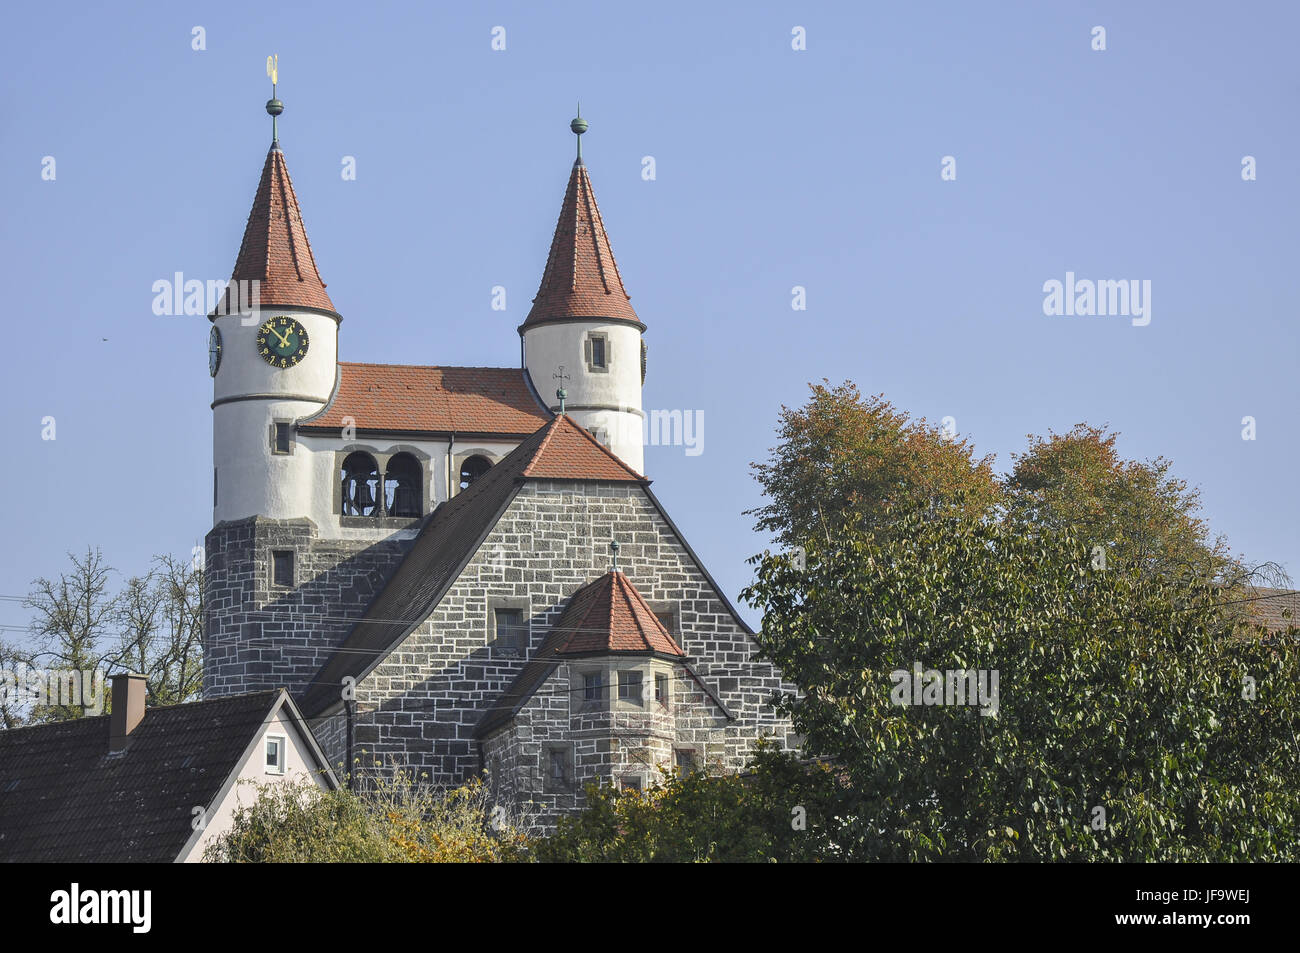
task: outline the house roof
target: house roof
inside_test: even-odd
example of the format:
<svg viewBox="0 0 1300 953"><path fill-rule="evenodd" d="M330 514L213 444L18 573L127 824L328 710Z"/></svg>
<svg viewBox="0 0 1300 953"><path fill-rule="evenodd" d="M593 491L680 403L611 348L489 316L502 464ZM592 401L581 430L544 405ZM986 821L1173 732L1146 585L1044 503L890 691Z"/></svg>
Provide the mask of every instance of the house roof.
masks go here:
<svg viewBox="0 0 1300 953"><path fill-rule="evenodd" d="M331 402L316 415L301 422L299 428L308 431L315 429L339 431L349 419L357 431L460 433L473 433L521 436L532 434L551 417L550 411L537 400L522 368L451 367L339 362L339 382Z"/></svg>
<svg viewBox="0 0 1300 953"><path fill-rule="evenodd" d="M567 416L561 413L535 432L464 491L439 506L425 522L412 547L334 655L322 667L301 699L305 715L314 718L340 701L339 688L345 677L361 678L411 632L435 608L514 497L522 483L531 479L583 480L648 484L646 479L628 467Z"/></svg>
<svg viewBox="0 0 1300 953"><path fill-rule="evenodd" d="M267 156L230 281L256 280L260 281L258 303L260 308L279 306L311 308L337 315L315 262L283 153L274 142ZM237 310L228 289L216 313L227 314Z"/></svg>
<svg viewBox="0 0 1300 953"><path fill-rule="evenodd" d="M147 710L121 754L110 754L110 716L106 715L44 725L0 731L0 860L11 862L172 862L193 836L193 808L211 806L234 771L240 766L255 736L282 704L310 737L283 689L277 689Z"/></svg>
<svg viewBox="0 0 1300 953"><path fill-rule="evenodd" d="M644 327L632 306L622 281L600 214L586 167L578 160L572 169L538 292L521 329L550 321L594 317L629 321Z"/></svg>
<svg viewBox="0 0 1300 953"><path fill-rule="evenodd" d="M1300 627L1300 591L1265 587L1253 587L1250 592L1250 612L1255 621L1263 625L1271 632L1285 633L1292 626Z"/></svg>

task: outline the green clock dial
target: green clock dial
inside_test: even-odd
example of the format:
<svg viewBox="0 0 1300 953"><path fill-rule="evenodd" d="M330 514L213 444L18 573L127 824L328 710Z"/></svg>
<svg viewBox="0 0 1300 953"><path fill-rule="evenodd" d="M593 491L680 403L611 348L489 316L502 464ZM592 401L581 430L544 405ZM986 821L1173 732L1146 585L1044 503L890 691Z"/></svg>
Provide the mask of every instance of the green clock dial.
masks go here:
<svg viewBox="0 0 1300 953"><path fill-rule="evenodd" d="M210 329L209 344L209 366L210 376L215 377L220 366L222 353L222 338L219 329L214 326Z"/></svg>
<svg viewBox="0 0 1300 953"><path fill-rule="evenodd" d="M309 345L307 332L297 320L287 316L278 316L270 319L259 327L256 342L258 352L267 363L274 367L285 368L297 365L306 355Z"/></svg>

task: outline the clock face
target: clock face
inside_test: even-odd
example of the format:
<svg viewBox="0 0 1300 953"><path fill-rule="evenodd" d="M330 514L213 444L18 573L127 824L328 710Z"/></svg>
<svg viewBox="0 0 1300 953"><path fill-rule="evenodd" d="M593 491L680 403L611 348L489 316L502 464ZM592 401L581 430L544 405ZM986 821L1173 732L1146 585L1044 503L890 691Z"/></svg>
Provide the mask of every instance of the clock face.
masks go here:
<svg viewBox="0 0 1300 953"><path fill-rule="evenodd" d="M209 366L210 376L215 377L220 366L222 351L222 338L219 330L215 326L211 328L209 340Z"/></svg>
<svg viewBox="0 0 1300 953"><path fill-rule="evenodd" d="M307 332L299 322L288 316L271 317L259 327L256 342L258 352L268 364L274 367L285 368L297 365L306 355L309 344Z"/></svg>

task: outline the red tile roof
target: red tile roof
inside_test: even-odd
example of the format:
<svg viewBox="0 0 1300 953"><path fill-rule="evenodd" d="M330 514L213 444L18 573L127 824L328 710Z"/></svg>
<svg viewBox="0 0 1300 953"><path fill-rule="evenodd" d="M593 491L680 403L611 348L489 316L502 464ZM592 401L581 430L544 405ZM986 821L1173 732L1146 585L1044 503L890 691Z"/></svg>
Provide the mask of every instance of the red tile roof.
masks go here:
<svg viewBox="0 0 1300 953"><path fill-rule="evenodd" d="M575 423L565 414L559 414L553 419L536 451L523 471L523 476L541 479L578 479L644 482L645 478L629 467L591 435L588 430Z"/></svg>
<svg viewBox="0 0 1300 953"><path fill-rule="evenodd" d="M586 168L579 162L574 165L566 192L539 290L523 326L529 326L548 321L576 317L605 317L641 323L629 301L603 225Z"/></svg>
<svg viewBox="0 0 1300 953"><path fill-rule="evenodd" d="M521 369L398 365L339 362L339 386L330 404L318 415L302 422L304 428L341 429L349 416L358 430L519 435L531 435L550 420L550 413L533 396Z"/></svg>
<svg viewBox="0 0 1300 953"><path fill-rule="evenodd" d="M306 233L300 209L281 150L274 143L267 156L232 276L232 281L259 280L259 306L297 306L336 312L318 271ZM229 313L233 310L227 291L217 313Z"/></svg>
<svg viewBox="0 0 1300 953"><path fill-rule="evenodd" d="M637 589L621 572L611 571L577 591L553 628L549 648L558 655L622 652L651 652L682 657L684 653L651 610Z"/></svg>

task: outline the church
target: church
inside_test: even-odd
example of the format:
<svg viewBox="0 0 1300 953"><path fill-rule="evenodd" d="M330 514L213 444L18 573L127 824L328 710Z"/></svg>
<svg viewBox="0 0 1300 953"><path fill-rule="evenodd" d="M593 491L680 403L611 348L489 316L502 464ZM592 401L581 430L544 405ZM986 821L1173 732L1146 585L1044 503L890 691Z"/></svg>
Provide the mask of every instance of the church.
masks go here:
<svg viewBox="0 0 1300 953"><path fill-rule="evenodd" d="M545 825L584 805L584 785L596 781L640 789L666 769L737 771L760 737L792 750L798 739L770 702L774 692L794 690L758 653L752 633L655 496L644 470L642 389L646 372L645 323L632 307L582 157L583 118L569 124L578 145L536 297L518 333L519 367L467 367L436 363L444 354L413 355L428 364L378 364L341 361L343 316L322 280L274 124L284 105L272 98L273 134L225 299L210 316L209 370L213 380L213 525L205 544L204 696L210 698L283 688L291 694L331 764L353 775L396 767L427 783L449 787L485 775L496 803ZM232 300L241 286L258 289L252 315ZM369 328L377 317L358 313L348 319ZM501 327L503 353L515 350Z"/></svg>

